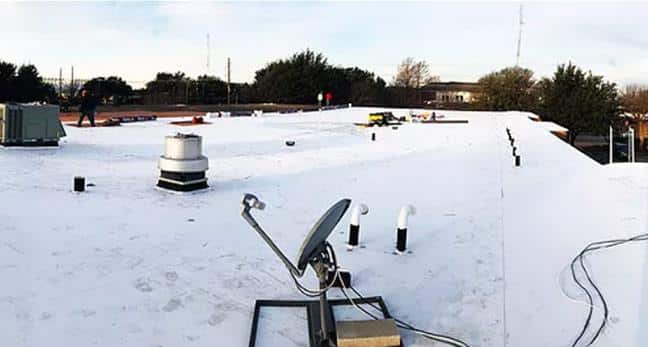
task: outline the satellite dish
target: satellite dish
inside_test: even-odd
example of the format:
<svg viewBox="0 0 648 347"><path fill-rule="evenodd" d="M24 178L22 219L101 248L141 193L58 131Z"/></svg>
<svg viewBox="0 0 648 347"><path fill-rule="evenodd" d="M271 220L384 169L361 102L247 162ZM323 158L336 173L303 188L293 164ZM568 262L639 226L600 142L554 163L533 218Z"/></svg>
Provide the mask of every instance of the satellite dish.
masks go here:
<svg viewBox="0 0 648 347"><path fill-rule="evenodd" d="M271 248L289 270L299 289L300 287L295 276L302 277L308 265L312 266L319 280L320 285L319 298L319 317L320 329L317 335L317 346L336 346L329 338L334 331L333 325L332 312L326 298L326 291L332 286L328 282L328 274L332 266L338 266L330 260L334 256L328 248L330 246L326 240L339 222L351 204L351 199L342 199L329 208L316 223L304 240L297 257L297 266L293 265L261 227L250 213L252 209L264 210L265 204L252 194L247 193L242 200L242 216L257 232Z"/></svg>
<svg viewBox="0 0 648 347"><path fill-rule="evenodd" d="M297 256L298 261L295 267L260 226L250 213L252 209L264 210L265 204L252 194L244 194L242 201L242 216L258 233L286 266L290 272L299 277L302 277L309 262L318 256L318 254L325 250L326 244L326 240L339 222L351 204L351 199L343 199L339 201L326 211L313 227L305 239Z"/></svg>
<svg viewBox="0 0 648 347"><path fill-rule="evenodd" d="M299 271L303 272L307 266L310 260L314 258L325 246L325 241L332 232L346 212L351 203L351 199L342 199L335 204L324 213L312 228L301 247L297 257L297 267Z"/></svg>

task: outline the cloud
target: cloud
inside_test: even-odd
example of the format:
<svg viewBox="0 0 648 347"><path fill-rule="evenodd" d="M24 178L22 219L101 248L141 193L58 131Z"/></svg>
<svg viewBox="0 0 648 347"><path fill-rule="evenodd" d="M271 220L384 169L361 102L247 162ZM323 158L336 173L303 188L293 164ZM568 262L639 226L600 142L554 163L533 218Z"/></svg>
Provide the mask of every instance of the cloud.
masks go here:
<svg viewBox="0 0 648 347"><path fill-rule="evenodd" d="M3 46L12 48L4 51L2 58L16 63L33 62L45 75L56 76L59 68L74 65L78 74L85 77L114 74L136 81L152 79L156 72L181 70L192 76L205 73L207 60L206 33L210 34L211 61L209 73L224 76L227 57L232 57L232 76L235 81L252 81L255 71L271 60L287 57L296 52L308 48L324 53L332 64L365 68L390 80L403 57L411 56L427 60L433 72L445 80L475 80L487 72L514 64L518 25L518 4L508 3L319 3L188 3L0 3L0 29ZM642 24L648 19L648 4L577 4L533 3L525 5L525 22L522 45L522 64L534 70L539 77L551 74L557 64L571 60L612 80L644 79L648 83L648 76L639 75L647 62L639 58L648 56L648 27Z"/></svg>
<svg viewBox="0 0 648 347"><path fill-rule="evenodd" d="M190 23L195 24L195 22L186 22L187 20L196 21L217 21L223 18L227 15L231 13L228 9L228 5L224 3L204 2L164 2L158 4L156 10L155 10L158 15L169 17L171 19L175 19L182 23L188 24Z"/></svg>

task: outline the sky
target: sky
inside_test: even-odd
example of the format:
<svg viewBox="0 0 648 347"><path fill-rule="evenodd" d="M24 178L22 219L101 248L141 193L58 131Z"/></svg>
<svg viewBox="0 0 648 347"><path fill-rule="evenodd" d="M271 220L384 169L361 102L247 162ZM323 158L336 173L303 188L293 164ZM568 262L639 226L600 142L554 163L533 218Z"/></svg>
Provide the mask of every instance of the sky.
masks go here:
<svg viewBox="0 0 648 347"><path fill-rule="evenodd" d="M137 87L154 78L156 73L182 71L193 77L207 73L225 78L227 57L231 57L231 74L233 82L253 82L255 71L272 61L308 49L323 53L331 64L342 66L357 66L375 73L390 82L399 64L406 57L427 61L433 74L445 81L475 81L483 74L516 64L520 2L260 2L209 3L205 2L111 2L95 3L63 2L31 3L1 2L0 7L0 59L17 64L34 63L44 77L58 77L60 67L67 78L73 65L78 78L118 75ZM532 69L538 78L552 75L558 64L571 62L622 85L648 82L648 3L529 2L524 4L520 65ZM207 33L210 38L209 69L207 62Z"/></svg>

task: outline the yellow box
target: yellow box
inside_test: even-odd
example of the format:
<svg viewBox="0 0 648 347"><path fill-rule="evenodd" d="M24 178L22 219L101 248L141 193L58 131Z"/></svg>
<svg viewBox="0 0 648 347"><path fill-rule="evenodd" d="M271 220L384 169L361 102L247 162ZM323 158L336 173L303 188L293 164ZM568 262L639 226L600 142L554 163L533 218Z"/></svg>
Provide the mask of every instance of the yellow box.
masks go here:
<svg viewBox="0 0 648 347"><path fill-rule="evenodd" d="M350 321L340 321L336 322L337 343L337 347L400 347L401 339L399 332L393 319L382 319L380 320Z"/></svg>

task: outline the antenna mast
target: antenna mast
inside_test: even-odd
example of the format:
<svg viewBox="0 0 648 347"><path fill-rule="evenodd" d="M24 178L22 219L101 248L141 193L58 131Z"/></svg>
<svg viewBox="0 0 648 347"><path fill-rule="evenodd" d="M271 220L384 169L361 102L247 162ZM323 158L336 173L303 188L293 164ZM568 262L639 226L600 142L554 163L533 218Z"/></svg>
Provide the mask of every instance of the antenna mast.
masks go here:
<svg viewBox="0 0 648 347"><path fill-rule="evenodd" d="M231 91L231 86L230 88L231 80L231 61L229 57L227 59L227 104L229 105L231 101L230 97Z"/></svg>
<svg viewBox="0 0 648 347"><path fill-rule="evenodd" d="M522 27L524 23L523 18L523 6L524 5L520 4L519 11L519 33L517 45L516 64L517 67L518 65L519 67L522 36Z"/></svg>

